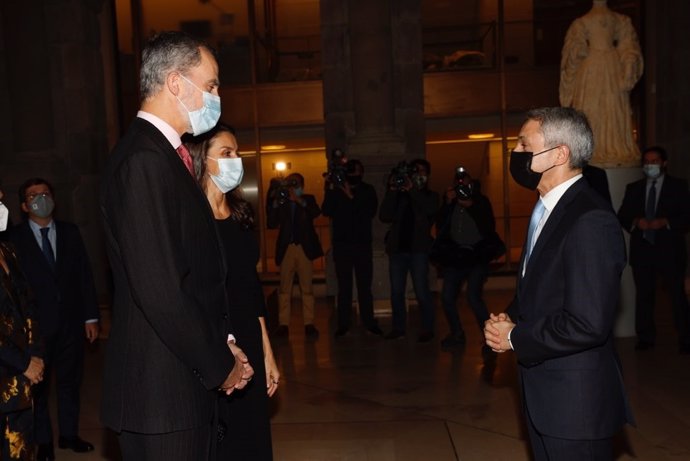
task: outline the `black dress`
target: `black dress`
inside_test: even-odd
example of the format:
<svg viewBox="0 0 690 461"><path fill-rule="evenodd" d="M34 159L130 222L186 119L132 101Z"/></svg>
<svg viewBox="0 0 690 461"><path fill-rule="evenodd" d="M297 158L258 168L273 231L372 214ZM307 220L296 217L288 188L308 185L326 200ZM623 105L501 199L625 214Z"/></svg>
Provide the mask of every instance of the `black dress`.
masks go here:
<svg viewBox="0 0 690 461"><path fill-rule="evenodd" d="M258 244L253 231L242 229L241 224L230 219L217 221L220 237L224 248L228 270L227 288L230 307L229 314L237 344L246 354L254 370L254 377L243 390L235 391L229 396L222 396L219 403L219 420L226 429L224 437L218 444L217 461L238 460L258 461L263 460L272 460L272 451L269 410L261 331L258 316L266 317L266 308L263 293L256 269L259 256Z"/></svg>

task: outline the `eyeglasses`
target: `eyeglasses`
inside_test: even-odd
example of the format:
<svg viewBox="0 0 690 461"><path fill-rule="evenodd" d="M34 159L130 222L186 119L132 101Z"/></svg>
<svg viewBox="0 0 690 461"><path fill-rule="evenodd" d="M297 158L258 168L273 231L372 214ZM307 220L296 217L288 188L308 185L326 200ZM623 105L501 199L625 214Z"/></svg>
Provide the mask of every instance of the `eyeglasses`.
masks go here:
<svg viewBox="0 0 690 461"><path fill-rule="evenodd" d="M40 192L27 194L26 197L27 201L32 201L37 197L42 197L40 196L48 197L52 197L52 195L50 191L46 191L44 192Z"/></svg>

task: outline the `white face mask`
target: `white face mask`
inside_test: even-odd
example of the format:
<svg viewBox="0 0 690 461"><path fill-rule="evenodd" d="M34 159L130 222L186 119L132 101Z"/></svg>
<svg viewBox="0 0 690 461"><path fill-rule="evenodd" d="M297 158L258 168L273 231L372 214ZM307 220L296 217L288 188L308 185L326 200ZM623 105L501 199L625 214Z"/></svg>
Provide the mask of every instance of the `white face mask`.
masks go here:
<svg viewBox="0 0 690 461"><path fill-rule="evenodd" d="M202 107L191 112L182 101L177 97L178 100L187 111L193 135L196 136L207 132L213 128L220 119L221 111L221 102L220 97L212 94L206 91L201 90L188 79L181 75L181 77L202 93L203 101Z"/></svg>
<svg viewBox="0 0 690 461"><path fill-rule="evenodd" d="M222 158L218 159L211 157L207 158L214 160L218 163L219 171L219 175L209 175L217 187L224 193L226 193L239 186L243 177L243 168L242 159L238 157L234 158Z"/></svg>
<svg viewBox="0 0 690 461"><path fill-rule="evenodd" d="M9 211L7 207L1 202L0 203L0 232L2 232L6 230L8 225L9 217Z"/></svg>
<svg viewBox="0 0 690 461"><path fill-rule="evenodd" d="M661 166L657 164L647 164L643 166L643 167L644 174L649 178L651 179L655 179L659 177L661 173Z"/></svg>

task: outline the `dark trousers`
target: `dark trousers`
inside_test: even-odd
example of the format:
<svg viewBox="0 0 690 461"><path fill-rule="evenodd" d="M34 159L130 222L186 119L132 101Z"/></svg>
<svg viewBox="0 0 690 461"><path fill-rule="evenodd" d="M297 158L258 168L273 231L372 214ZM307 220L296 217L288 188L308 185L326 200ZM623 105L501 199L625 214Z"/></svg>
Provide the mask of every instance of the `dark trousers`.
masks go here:
<svg viewBox="0 0 690 461"><path fill-rule="evenodd" d="M528 430L534 461L609 461L613 460L613 443L612 438L593 440L574 440L551 437L539 433L533 424L531 418L527 414L527 422Z"/></svg>
<svg viewBox="0 0 690 461"><path fill-rule="evenodd" d="M78 435L80 403L80 388L83 370L85 334L83 323L64 322L56 332L44 338L46 355L45 360L44 380L34 387L35 423L36 443L41 444L53 443L53 436L49 411L49 393L51 386L51 379L54 374L56 382L55 388L57 401L59 435L65 437L72 437Z"/></svg>
<svg viewBox="0 0 690 461"><path fill-rule="evenodd" d="M212 437L216 437L216 432L212 430L212 424L189 430L160 434L143 434L125 431L117 434L123 461L209 461L212 447Z"/></svg>
<svg viewBox="0 0 690 461"><path fill-rule="evenodd" d="M456 305L457 296L464 280L467 279L467 297L468 303L478 323L480 330L483 330L485 321L489 319L488 310L483 299L483 287L488 275L489 266L488 262L479 262L479 263L465 267L460 268L456 267L443 267L442 303L444 310L450 329L451 334L460 334L463 330Z"/></svg>
<svg viewBox="0 0 690 461"><path fill-rule="evenodd" d="M675 325L679 335L679 342L683 345L690 345L690 311L684 287L685 269L678 267L650 254L644 260L632 267L636 290L636 313L635 317L636 331L639 340L651 343L656 341L656 330L654 318L654 311L656 299L656 285L660 277L668 291L672 305Z"/></svg>
<svg viewBox="0 0 690 461"><path fill-rule="evenodd" d="M335 243L333 247L333 255L338 285L337 303L338 321L338 328L349 329L351 322L353 279L353 270L357 289L357 296L361 321L366 328L370 328L376 325L373 312L372 280L373 276L373 257L371 244L351 244Z"/></svg>
<svg viewBox="0 0 690 461"><path fill-rule="evenodd" d="M393 319L393 329L405 333L407 317L405 302L407 273L410 273L420 312L422 329L433 332L434 326L434 310L433 301L428 279L429 267L428 253L395 253L389 255L389 271L391 290L391 300Z"/></svg>

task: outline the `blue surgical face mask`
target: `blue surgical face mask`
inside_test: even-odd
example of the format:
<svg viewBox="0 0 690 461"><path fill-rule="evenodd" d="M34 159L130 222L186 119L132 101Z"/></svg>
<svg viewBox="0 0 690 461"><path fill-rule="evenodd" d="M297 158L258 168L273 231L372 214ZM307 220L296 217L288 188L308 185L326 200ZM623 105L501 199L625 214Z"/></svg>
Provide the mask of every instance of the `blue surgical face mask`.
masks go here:
<svg viewBox="0 0 690 461"><path fill-rule="evenodd" d="M217 159L212 157L207 157L217 162L219 167L219 175L209 175L217 187L224 193L226 193L239 186L243 177L243 166L241 158L221 158Z"/></svg>
<svg viewBox="0 0 690 461"><path fill-rule="evenodd" d="M646 176L651 179L655 179L659 177L661 173L661 166L658 164L645 164L647 165L643 165L643 171Z"/></svg>
<svg viewBox="0 0 690 461"><path fill-rule="evenodd" d="M187 111L192 130L192 135L197 136L207 132L215 126L220 119L221 111L221 102L220 97L212 94L206 91L201 90L188 79L181 75L181 77L202 93L203 101L203 106L198 110L190 111L181 100L177 97L178 100Z"/></svg>
<svg viewBox="0 0 690 461"><path fill-rule="evenodd" d="M298 197L302 196L303 192L303 189L300 187L295 187L294 190L295 195Z"/></svg>
<svg viewBox="0 0 690 461"><path fill-rule="evenodd" d="M46 218L52 215L55 205L54 201L51 196L43 194L44 195L38 195L31 200L28 207L30 213L37 217L42 218Z"/></svg>

